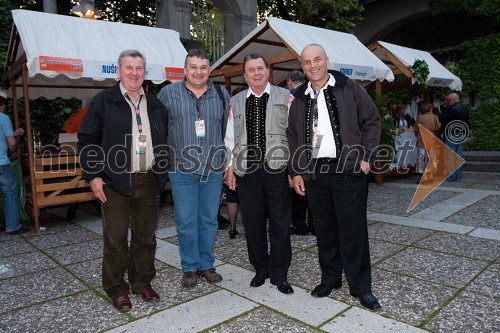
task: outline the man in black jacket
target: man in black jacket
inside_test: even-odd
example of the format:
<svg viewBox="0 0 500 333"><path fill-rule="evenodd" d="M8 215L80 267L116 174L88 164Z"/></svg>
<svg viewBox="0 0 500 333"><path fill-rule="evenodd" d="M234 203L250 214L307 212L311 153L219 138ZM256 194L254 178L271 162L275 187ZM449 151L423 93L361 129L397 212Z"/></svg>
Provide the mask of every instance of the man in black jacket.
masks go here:
<svg viewBox="0 0 500 333"><path fill-rule="evenodd" d="M304 48L301 54L302 67L309 81L299 87L290 108L287 132L291 159L289 170L296 192L301 195L307 193L315 224L319 254L319 259L322 275L320 284L314 288L311 294L316 297L326 297L334 290L342 287L342 270L345 273L352 296L357 297L362 305L370 309L376 309L381 307L371 288L371 271L367 225L367 205L368 185L366 176L374 163L375 155L379 142L381 126L379 113L370 97L362 87L337 71L328 71L329 61L324 48L317 44L310 44Z"/></svg>
<svg viewBox="0 0 500 333"><path fill-rule="evenodd" d="M146 61L140 52L135 50L124 50L118 58L118 73L120 80L116 85L96 95L91 101L78 135L81 165L85 179L91 186L93 193L101 202L104 246L103 252L102 279L103 288L118 311L129 311L132 306L128 295L130 290L148 302L159 301L159 296L151 286L151 282L156 274L154 263L156 244L155 233L159 209L158 200L159 191L163 188L167 180L166 161L167 116L165 107L156 97L142 88L145 73ZM128 245L127 237L129 226L131 230L130 248ZM124 280L124 274L127 270L129 283Z"/></svg>

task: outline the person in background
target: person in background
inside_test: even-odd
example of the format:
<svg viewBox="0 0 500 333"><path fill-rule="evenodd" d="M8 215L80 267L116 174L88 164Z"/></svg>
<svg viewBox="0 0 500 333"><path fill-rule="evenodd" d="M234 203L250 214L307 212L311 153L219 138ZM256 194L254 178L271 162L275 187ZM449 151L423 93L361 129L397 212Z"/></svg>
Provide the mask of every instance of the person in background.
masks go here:
<svg viewBox="0 0 500 333"><path fill-rule="evenodd" d="M394 115L395 127L398 129L406 129L412 127L415 123L415 119L412 118L409 113L406 112L404 106L402 105L396 105L395 110L397 111Z"/></svg>
<svg viewBox="0 0 500 333"><path fill-rule="evenodd" d="M422 103L421 110L421 114L417 117L414 128L414 132L417 137L418 160L417 161L417 173L423 174L425 170L429 163L429 159L427 150L426 150L422 136L422 131L419 126L420 125L430 131L433 135L437 137L440 127L440 123L438 117L432 112L433 108L433 104L428 101ZM432 169L431 171L435 172L437 166L431 165Z"/></svg>
<svg viewBox="0 0 500 333"><path fill-rule="evenodd" d="M291 209L290 193L286 168L289 155L285 132L288 121L288 103L291 93L286 89L269 84L269 62L260 54L247 54L243 61L243 73L249 89L241 92L231 98L231 111L225 140L226 146L232 153L225 176L225 180L231 190L238 187L250 263L255 268L256 274L250 283L250 287L261 287L269 276L272 284L276 285L279 291L285 294L294 293L293 288L286 280L292 257L289 228ZM267 228L266 211L269 217L269 228ZM270 242L270 250L268 250L268 234Z"/></svg>
<svg viewBox="0 0 500 333"><path fill-rule="evenodd" d="M460 102L459 95L455 93L451 93L445 96L444 102L446 106L439 116L439 120L441 121L441 126L444 137L445 143L448 147L458 155L462 157L463 151L463 147L468 137L470 127L469 118L469 113L467 107ZM460 181L462 177L462 168L461 166L451 174L446 180L450 182Z"/></svg>
<svg viewBox="0 0 500 333"><path fill-rule="evenodd" d="M346 275L351 295L358 298L361 304L370 309L382 308L372 292L371 268L367 224L368 174L370 170L370 165L374 165L381 132L381 123L378 110L364 88L338 71L328 71L329 60L324 48L317 44L309 44L301 51L301 65L309 82L300 86L290 107L287 135L290 148L290 157L289 170L296 192L301 195L308 195L310 207L313 213L316 231L321 275L321 283L312 290L311 295L317 297L326 297L335 289L342 288L342 272Z"/></svg>
<svg viewBox="0 0 500 333"><path fill-rule="evenodd" d="M293 187L293 183L290 181L292 201L291 223L290 232L291 234L300 235L308 235L310 231L315 236L315 231L312 213L308 205L307 195L302 196L296 193ZM289 74L287 78L287 86L293 97L297 89L297 88L305 82L305 77L304 73L293 69Z"/></svg>
<svg viewBox="0 0 500 333"><path fill-rule="evenodd" d="M236 227L240 201L237 189L233 190L229 188L227 184L223 183L223 191L225 194L227 210L228 217L227 219L220 215L220 206L219 209L219 213L218 217L219 225L219 229L221 229L221 219L226 220L229 225L229 235L231 239L234 239L239 233ZM236 88L232 91L231 96L235 95L242 91L246 90L249 87L241 86Z"/></svg>
<svg viewBox="0 0 500 333"><path fill-rule="evenodd" d="M132 307L129 295L130 290L148 302L157 302L160 298L156 291L152 288L151 283L156 274L154 263L157 242L155 236L159 211L158 197L167 180L166 151L161 147L166 145L167 112L161 102L152 94L142 88L146 69L146 59L138 50L124 50L118 57L118 75L120 79L114 86L101 92L92 98L78 135L78 148L80 152L80 164L84 173L85 180L89 183L94 194L101 203L104 249L103 247L102 280L103 289L113 302L113 306L120 312L129 311ZM129 227L131 231L130 247L127 238ZM124 273L128 271L128 284L124 278Z"/></svg>
<svg viewBox="0 0 500 333"><path fill-rule="evenodd" d="M6 114L8 101L6 93L0 90L0 190L4 196L5 225L0 225L0 231L6 231L8 235L24 234L30 230L21 225L19 216L20 214L17 179L14 171L11 165L9 154L11 158L17 158L17 153L18 143L16 138L24 134L24 129L19 128L14 131L10 119Z"/></svg>
<svg viewBox="0 0 500 333"><path fill-rule="evenodd" d="M185 80L163 87L158 96L167 109L169 119L168 144L171 149L169 156L170 163L169 176L174 203L174 212L182 270L181 286L188 288L193 287L197 284L197 275L205 278L207 282L214 283L222 281L222 277L214 267L215 258L213 253L218 229L217 214L220 203L225 157L225 152L223 140L227 123L229 94L226 89L215 85L209 80L210 64L207 52L192 48L185 57Z"/></svg>

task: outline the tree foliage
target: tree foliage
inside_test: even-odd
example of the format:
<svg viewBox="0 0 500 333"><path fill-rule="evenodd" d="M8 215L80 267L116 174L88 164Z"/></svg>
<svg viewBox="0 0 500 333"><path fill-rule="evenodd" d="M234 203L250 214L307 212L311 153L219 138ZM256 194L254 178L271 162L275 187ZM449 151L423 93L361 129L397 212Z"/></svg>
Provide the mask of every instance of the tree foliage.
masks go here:
<svg viewBox="0 0 500 333"><path fill-rule="evenodd" d="M497 25L500 24L500 8L498 0L431 0L429 4L432 10L433 14L444 13L463 13L469 16L482 16L490 18L492 22Z"/></svg>
<svg viewBox="0 0 500 333"><path fill-rule="evenodd" d="M124 0L120 1L112 0L95 0L95 6L104 14L102 19L117 22L148 26L154 26L156 23L155 17L156 9L156 0L138 0L130 1Z"/></svg>
<svg viewBox="0 0 500 333"><path fill-rule="evenodd" d="M291 21L333 30L351 33L356 25L361 21L361 12L364 10L357 0L262 0L257 0L259 19L263 20L270 16L282 18Z"/></svg>

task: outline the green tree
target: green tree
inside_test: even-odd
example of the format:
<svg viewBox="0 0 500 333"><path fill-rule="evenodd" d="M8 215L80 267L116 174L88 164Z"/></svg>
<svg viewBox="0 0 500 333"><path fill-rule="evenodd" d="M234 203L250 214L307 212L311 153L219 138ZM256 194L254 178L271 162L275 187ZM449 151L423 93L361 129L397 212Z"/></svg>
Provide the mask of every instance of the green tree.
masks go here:
<svg viewBox="0 0 500 333"><path fill-rule="evenodd" d="M258 9L259 19L263 20L270 16L279 17L288 20L314 26L344 32L352 33L355 26L362 20L361 15L363 8L357 0L262 0L258 0Z"/></svg>
<svg viewBox="0 0 500 333"><path fill-rule="evenodd" d="M148 26L154 26L156 23L155 17L156 9L156 0L141 0L127 1L105 0L95 0L95 6L100 10L103 15L102 19L117 22Z"/></svg>
<svg viewBox="0 0 500 333"><path fill-rule="evenodd" d="M500 8L498 0L431 0L429 4L432 10L433 14L444 13L463 13L469 16L483 16L488 18L496 25L500 24Z"/></svg>

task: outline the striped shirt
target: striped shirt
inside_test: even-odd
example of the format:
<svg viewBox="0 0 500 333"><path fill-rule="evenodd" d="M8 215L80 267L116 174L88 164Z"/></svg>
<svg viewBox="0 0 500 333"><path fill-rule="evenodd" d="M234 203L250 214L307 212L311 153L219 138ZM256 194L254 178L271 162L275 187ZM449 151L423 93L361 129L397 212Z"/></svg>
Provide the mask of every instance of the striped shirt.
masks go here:
<svg viewBox="0 0 500 333"><path fill-rule="evenodd" d="M229 95L226 89L222 87L222 91L226 102L221 101L213 83L208 80L208 89L199 99L187 89L184 82L179 82L163 87L157 97L166 107L169 121L167 142L171 149L170 154L170 171L180 171L203 175L207 175L211 172L220 172L224 171L225 153L223 130L226 126L228 113ZM205 135L200 136L196 134L196 121L204 120Z"/></svg>

